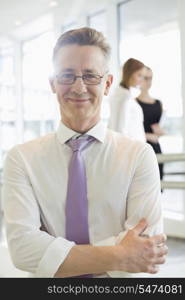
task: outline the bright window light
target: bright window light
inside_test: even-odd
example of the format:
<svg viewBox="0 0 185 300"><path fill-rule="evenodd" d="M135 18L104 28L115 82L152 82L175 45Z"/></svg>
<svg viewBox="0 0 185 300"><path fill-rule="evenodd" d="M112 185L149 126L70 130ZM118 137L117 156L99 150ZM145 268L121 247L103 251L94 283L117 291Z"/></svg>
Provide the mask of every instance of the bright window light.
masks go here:
<svg viewBox="0 0 185 300"><path fill-rule="evenodd" d="M133 35L129 38L124 38L120 43L120 60L123 64L128 58L132 57L140 60L150 67L153 71L154 76L153 80L153 84L151 90L151 94L158 99L162 100L164 108L169 118L170 117L182 117L182 108L181 85L181 69L180 36L178 28L171 30L155 34L147 35L148 36L140 35Z"/></svg>

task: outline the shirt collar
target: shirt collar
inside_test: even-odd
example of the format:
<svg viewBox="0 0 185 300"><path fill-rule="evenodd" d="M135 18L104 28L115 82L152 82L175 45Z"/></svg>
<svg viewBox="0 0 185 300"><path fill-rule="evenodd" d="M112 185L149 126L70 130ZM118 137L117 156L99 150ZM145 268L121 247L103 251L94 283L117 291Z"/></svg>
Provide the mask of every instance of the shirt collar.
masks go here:
<svg viewBox="0 0 185 300"><path fill-rule="evenodd" d="M81 135L81 134L73 130L68 127L61 121L57 130L57 137L61 144L65 144L69 139L74 138L75 138ZM97 140L103 143L105 139L106 135L106 130L107 128L105 123L101 120L98 123L87 132L85 134L93 137Z"/></svg>

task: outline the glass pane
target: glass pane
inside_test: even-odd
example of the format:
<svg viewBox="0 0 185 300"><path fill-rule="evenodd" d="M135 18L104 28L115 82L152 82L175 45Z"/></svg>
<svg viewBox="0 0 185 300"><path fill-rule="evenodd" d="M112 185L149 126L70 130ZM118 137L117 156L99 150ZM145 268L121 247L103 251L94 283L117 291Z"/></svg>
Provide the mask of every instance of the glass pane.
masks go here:
<svg viewBox="0 0 185 300"><path fill-rule="evenodd" d="M152 87L150 91L153 97L162 101L164 110L162 124L164 129L168 134L164 137L161 138L161 143L164 150L169 149L173 153L178 146L178 152L182 150L182 108L181 85L181 64L180 41L180 35L177 21L178 9L178 1L166 1L154 0L148 1L144 0L134 1L135 0L119 5L120 35L119 51L120 65L122 65L128 58L133 57L140 60L152 69L154 75ZM171 143L171 137L175 135L179 143L177 147L175 142ZM173 144L175 148L173 150Z"/></svg>
<svg viewBox="0 0 185 300"><path fill-rule="evenodd" d="M72 22L67 24L63 26L62 27L62 32L64 32L78 28L79 28L79 26L77 22Z"/></svg>
<svg viewBox="0 0 185 300"><path fill-rule="evenodd" d="M45 121L46 120L39 121L35 121L36 120L32 121L25 121L24 124L24 141L28 141L36 138L39 136L45 135L47 132L51 132L54 131L54 124L53 120L49 120Z"/></svg>
<svg viewBox="0 0 185 300"><path fill-rule="evenodd" d="M163 100L164 107L167 109L167 115L174 117L181 117L182 115L181 81L180 36L178 25L176 21L166 23L171 16L171 12L168 12L170 1L166 1L166 7L161 5L161 1L152 0L150 1L143 0L139 1L133 1L120 5L119 16L120 14L120 45L119 45L120 61L121 65L127 58L133 57L142 61L147 65L153 69L154 77L151 93ZM174 5L174 15L177 10L177 1L173 1ZM137 13L134 18L130 13L133 12L133 8ZM140 13L143 7L147 13ZM156 14L152 11L155 7ZM157 12L160 13L158 18Z"/></svg>
<svg viewBox="0 0 185 300"><path fill-rule="evenodd" d="M23 84L24 114L24 140L26 141L37 137L53 130L56 117L56 111L55 102L53 101L49 83L49 77L52 72L52 54L55 41L53 32L48 32L32 40L25 43L23 49L24 56L23 57ZM50 126L47 125L49 121Z"/></svg>
<svg viewBox="0 0 185 300"><path fill-rule="evenodd" d="M120 27L119 38L119 51L120 67L130 57L136 58L152 69L154 77L150 93L153 98L162 100L164 111L161 125L167 134L159 139L164 153L182 152L183 141L182 132L182 108L181 85L181 61L180 34L178 24L178 0L166 0L162 1L158 0L142 0L138 1L134 0L119 5L119 23ZM185 210L184 205L184 198L185 194L184 190L169 190L165 189L162 195L163 203L165 210L176 214L183 215ZM165 181L184 181L184 175L185 165L181 162L177 163L166 163L164 169L166 174L164 178ZM175 172L180 173L179 175L174 175Z"/></svg>
<svg viewBox="0 0 185 300"><path fill-rule="evenodd" d="M100 12L99 12L93 15L88 17L88 22L90 27L95 29L101 32L107 37L107 27L106 12L102 11Z"/></svg>
<svg viewBox="0 0 185 300"><path fill-rule="evenodd" d="M5 157L8 150L15 145L17 136L16 127L16 103L15 90L14 57L13 47L9 47L0 49L0 146L0 168L2 168L3 162Z"/></svg>
<svg viewBox="0 0 185 300"><path fill-rule="evenodd" d="M0 83L6 84L11 86L12 85L14 84L14 60L12 55L1 55L0 53Z"/></svg>
<svg viewBox="0 0 185 300"><path fill-rule="evenodd" d="M48 32L30 41L26 42L23 47L23 84L25 88L30 88L42 90L49 90L49 85L48 78L52 71L52 53L54 45L55 40L54 39L54 32Z"/></svg>

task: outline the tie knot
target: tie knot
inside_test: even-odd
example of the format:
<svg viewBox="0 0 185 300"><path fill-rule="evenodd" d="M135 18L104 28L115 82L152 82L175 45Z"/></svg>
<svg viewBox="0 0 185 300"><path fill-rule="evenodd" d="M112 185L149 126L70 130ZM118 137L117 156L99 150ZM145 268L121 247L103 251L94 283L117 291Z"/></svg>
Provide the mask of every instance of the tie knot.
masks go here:
<svg viewBox="0 0 185 300"><path fill-rule="evenodd" d="M69 140L67 143L72 150L74 152L79 151L83 151L89 144L95 140L94 137L89 136L85 136L81 138L73 139Z"/></svg>

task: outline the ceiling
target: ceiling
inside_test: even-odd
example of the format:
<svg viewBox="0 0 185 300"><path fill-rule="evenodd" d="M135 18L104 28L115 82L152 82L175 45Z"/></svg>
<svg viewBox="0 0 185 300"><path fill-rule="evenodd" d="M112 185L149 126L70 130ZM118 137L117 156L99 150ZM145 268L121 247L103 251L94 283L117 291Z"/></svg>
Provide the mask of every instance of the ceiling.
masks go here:
<svg viewBox="0 0 185 300"><path fill-rule="evenodd" d="M0 46L10 40L14 39L23 40L31 38L31 37L40 33L39 31L47 30L53 26L53 15L58 15L58 22L61 24L75 19L75 17L86 13L91 14L95 11L98 11L105 7L112 2L117 3L120 1L118 0L42 0L0 0ZM127 10L127 14L126 18L129 24L132 24L135 28L139 26L137 19L140 19L143 14L144 26L147 27L146 21L147 19L151 26L153 20L155 23L163 19L165 14L167 20L174 18L177 14L177 2L180 0L131 0L125 5L132 9ZM51 2L57 2L57 6L51 6ZM150 14L146 13L150 9Z"/></svg>
<svg viewBox="0 0 185 300"><path fill-rule="evenodd" d="M51 8L49 5L50 1L46 0L34 0L30 1L26 0L0 0L0 18L1 22L0 31L0 44L8 42L8 38L13 39L17 39L17 33L19 39L19 30L21 33L25 27L29 27L33 20L37 19L44 15L48 14L52 9L56 9L55 7ZM29 28L28 30L28 37L29 35Z"/></svg>
<svg viewBox="0 0 185 300"><path fill-rule="evenodd" d="M1 0L0 3L0 18L1 22L0 33L5 33L11 31L15 26L15 22L17 21L21 21L23 25L24 24L38 17L43 14L47 13L51 8L49 5L50 1L46 0L34 0L30 1L24 0Z"/></svg>
<svg viewBox="0 0 185 300"><path fill-rule="evenodd" d="M8 38L13 39L18 39L23 40L27 37L29 39L32 34L34 37L34 31L37 31L37 34L39 34L38 30L39 26L42 29L45 25L45 30L49 29L52 25L52 18L53 14L57 14L61 21L61 24L65 22L68 17L69 21L74 16L81 14L85 11L93 12L96 8L100 9L102 5L110 3L116 0L55 0L57 1L51 0L0 0L0 45L8 40ZM52 5L54 1L58 4L56 6Z"/></svg>
<svg viewBox="0 0 185 300"><path fill-rule="evenodd" d="M131 34L131 33L136 34L137 32L145 34L150 33L154 30L155 32L161 28L169 27L169 23L177 22L179 13L179 0L135 0L131 1L122 6L122 15L123 17L121 21L124 32Z"/></svg>

